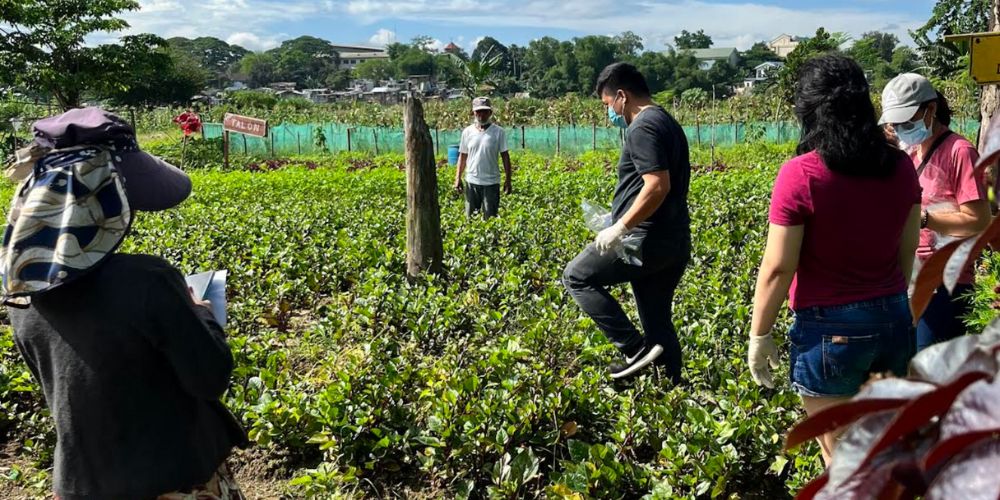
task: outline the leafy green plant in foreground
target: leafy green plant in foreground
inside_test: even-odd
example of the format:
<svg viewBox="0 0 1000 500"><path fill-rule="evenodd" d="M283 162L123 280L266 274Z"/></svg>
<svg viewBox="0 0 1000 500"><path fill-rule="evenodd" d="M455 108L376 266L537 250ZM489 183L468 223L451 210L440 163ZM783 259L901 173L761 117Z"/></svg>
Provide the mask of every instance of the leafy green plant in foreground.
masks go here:
<svg viewBox="0 0 1000 500"><path fill-rule="evenodd" d="M800 416L797 397L788 387L773 391L757 388L745 373L741 340L749 321L753 274L763 247L769 191L778 165L792 153L785 146L747 146L718 152L724 168L699 169L690 187L696 250L679 291L675 313L685 353L686 388L674 388L654 375L641 378L621 391L612 386L605 370L614 350L568 297L559 282L562 268L590 238L579 212L580 200L612 197L614 152L598 152L571 159L515 154L515 195L504 197L499 219L465 219L461 200L439 175L446 262L444 275L409 284L404 277L404 176L399 155L373 157L359 155L298 159L275 171L196 171L194 196L174 212L140 215L124 251L159 254L188 272L220 268L230 270L230 340L237 363L226 402L241 417L260 453L279 463L274 474L295 496L381 496L409 491L437 497L674 498L749 496L785 498L822 472L815 447L781 455L782 435ZM34 420L46 423L36 392L25 411L9 413L7 442L17 442ZM12 346L0 342L1 375L24 370ZM17 385L0 375L0 402L7 403ZM20 453L45 467L45 451L21 448ZM694 150L694 163L709 164L710 152Z"/></svg>

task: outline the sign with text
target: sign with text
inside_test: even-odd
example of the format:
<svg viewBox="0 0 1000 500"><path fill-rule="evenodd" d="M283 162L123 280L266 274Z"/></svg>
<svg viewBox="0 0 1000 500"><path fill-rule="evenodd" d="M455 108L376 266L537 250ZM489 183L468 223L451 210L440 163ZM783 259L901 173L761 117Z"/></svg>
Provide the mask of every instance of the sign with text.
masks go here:
<svg viewBox="0 0 1000 500"><path fill-rule="evenodd" d="M235 132L258 137L266 137L268 129L266 120L265 120L228 113L224 116L223 125L225 131Z"/></svg>

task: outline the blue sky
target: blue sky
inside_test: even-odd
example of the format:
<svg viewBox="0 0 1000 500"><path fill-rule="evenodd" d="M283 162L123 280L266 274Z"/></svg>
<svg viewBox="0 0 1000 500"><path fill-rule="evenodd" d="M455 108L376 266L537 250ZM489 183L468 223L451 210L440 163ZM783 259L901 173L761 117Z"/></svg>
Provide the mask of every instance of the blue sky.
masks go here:
<svg viewBox="0 0 1000 500"><path fill-rule="evenodd" d="M744 50L757 40L769 40L780 34L811 35L820 26L858 36L864 31L878 30L896 33L904 43L912 43L907 31L926 22L935 0L844 0L837 2L814 0L698 0L664 1L621 0L571 0L563 3L532 0L334 0L318 1L290 0L141 0L142 10L124 15L132 26L130 32L151 32L163 36L214 36L253 50L264 50L301 35L312 35L338 43L376 45L392 41L406 42L418 35L430 35L441 47L451 41L470 51L482 36L491 35L506 44L524 44L543 36L567 39L588 34L613 35L629 29L643 37L647 49L663 49L681 29L703 29L714 38L715 46L735 46Z"/></svg>

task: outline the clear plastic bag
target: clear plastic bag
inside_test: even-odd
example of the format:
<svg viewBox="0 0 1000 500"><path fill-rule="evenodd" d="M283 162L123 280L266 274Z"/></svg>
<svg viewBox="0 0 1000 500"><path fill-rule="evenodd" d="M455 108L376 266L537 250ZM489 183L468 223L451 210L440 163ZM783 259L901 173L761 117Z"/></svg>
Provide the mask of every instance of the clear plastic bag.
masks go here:
<svg viewBox="0 0 1000 500"><path fill-rule="evenodd" d="M612 214L608 208L589 200L584 199L581 205L584 221L587 228L596 234L612 225ZM641 248L643 237L630 231L615 245L614 249L618 257L628 264L638 266L642 266L641 253Z"/></svg>

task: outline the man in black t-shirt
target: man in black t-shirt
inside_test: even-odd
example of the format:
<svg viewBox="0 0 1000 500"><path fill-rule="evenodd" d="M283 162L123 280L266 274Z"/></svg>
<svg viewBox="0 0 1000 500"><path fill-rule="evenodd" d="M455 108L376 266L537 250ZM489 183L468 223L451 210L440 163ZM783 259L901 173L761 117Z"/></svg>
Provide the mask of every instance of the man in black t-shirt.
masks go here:
<svg viewBox="0 0 1000 500"><path fill-rule="evenodd" d="M613 225L603 230L565 269L563 280L570 294L621 352L624 360L611 365L611 378L622 379L633 376L646 366L655 364L663 367L673 382L681 382L681 355L679 342L672 320L672 303L675 291L690 257L691 243L687 198L690 175L688 144L682 128L666 111L652 102L645 79L633 65L616 63L604 68L597 81L596 92L607 106L610 122L625 129L625 138L618 166L618 180L612 208ZM640 333L608 291L608 287L627 282L632 286L644 334ZM639 240L641 266L628 264L617 256L616 249L626 235Z"/></svg>

